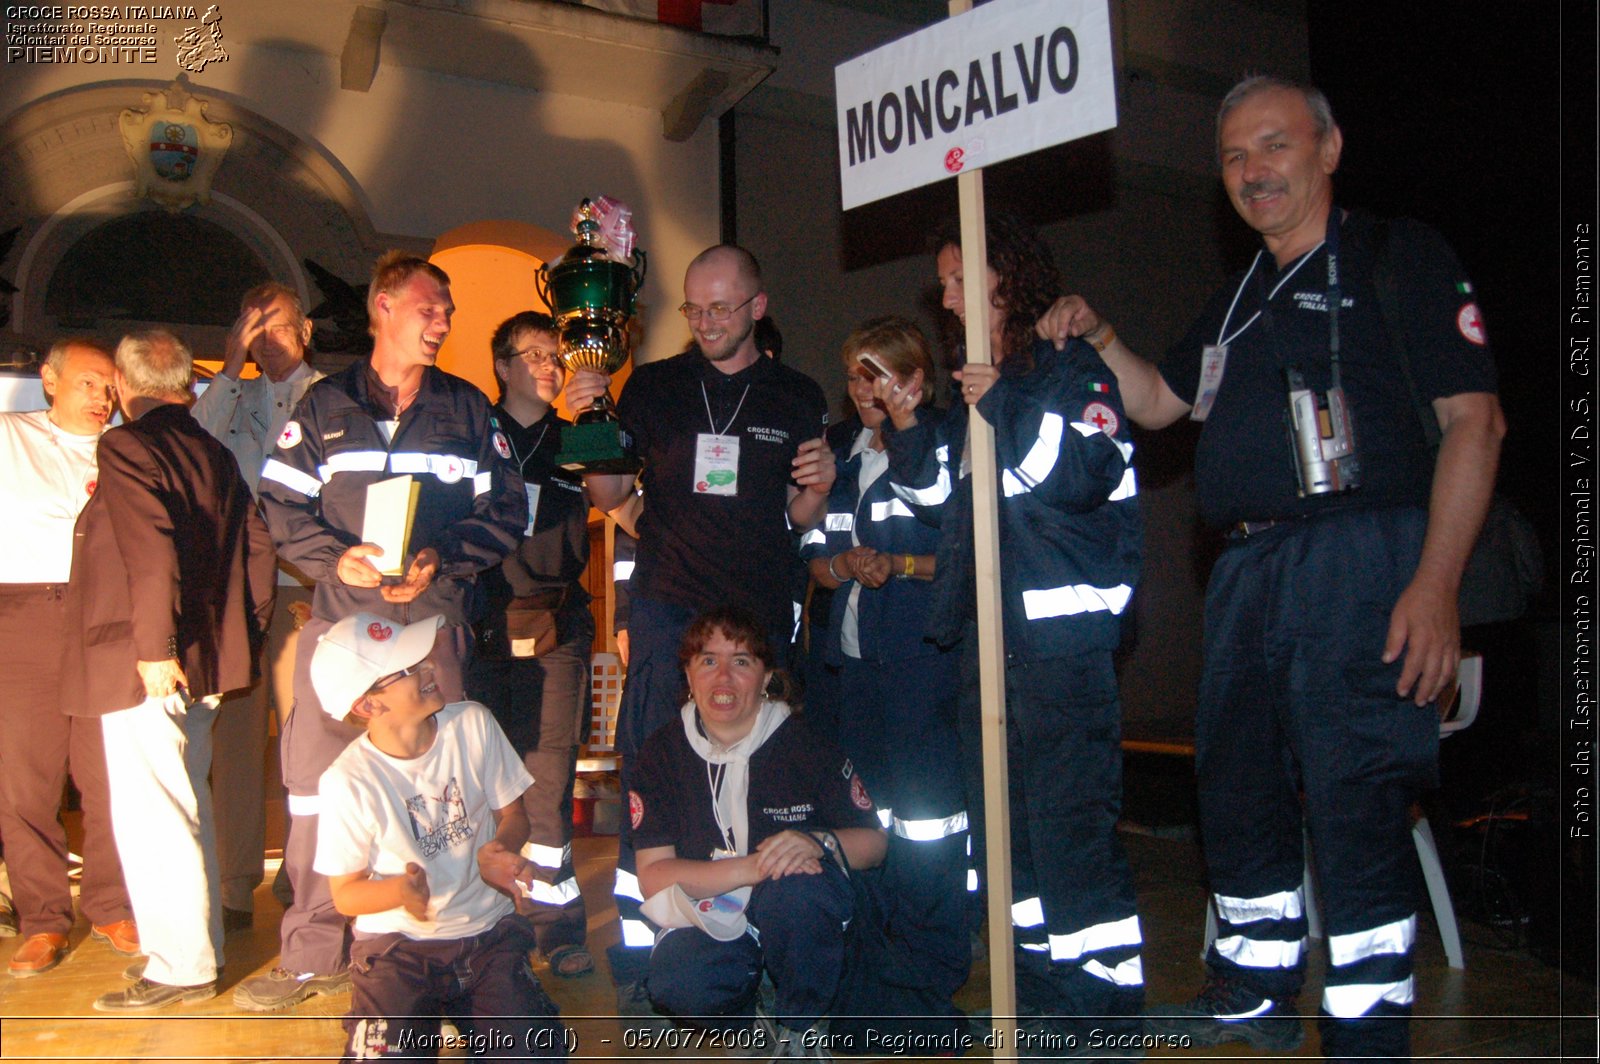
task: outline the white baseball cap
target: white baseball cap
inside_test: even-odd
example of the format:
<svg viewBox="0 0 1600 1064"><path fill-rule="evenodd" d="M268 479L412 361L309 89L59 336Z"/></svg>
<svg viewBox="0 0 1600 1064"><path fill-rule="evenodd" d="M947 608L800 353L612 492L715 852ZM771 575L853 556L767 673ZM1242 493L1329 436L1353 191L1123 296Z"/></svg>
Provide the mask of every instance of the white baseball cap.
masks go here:
<svg viewBox="0 0 1600 1064"><path fill-rule="evenodd" d="M336 720L346 719L355 703L379 680L417 664L430 654L444 617L436 615L408 625L364 612L358 612L339 621L319 638L310 667L311 682L324 711Z"/></svg>

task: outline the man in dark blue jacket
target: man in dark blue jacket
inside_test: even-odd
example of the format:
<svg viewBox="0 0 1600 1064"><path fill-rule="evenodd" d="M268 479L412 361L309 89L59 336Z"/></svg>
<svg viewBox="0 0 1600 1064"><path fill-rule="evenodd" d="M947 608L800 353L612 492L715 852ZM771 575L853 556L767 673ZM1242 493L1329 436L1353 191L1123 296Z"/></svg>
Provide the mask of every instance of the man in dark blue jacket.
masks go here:
<svg viewBox="0 0 1600 1064"><path fill-rule="evenodd" d="M515 548L527 521L523 482L510 463L510 443L491 419L488 400L476 387L433 366L454 312L447 274L424 259L393 251L378 261L367 300L375 346L371 357L315 384L302 400L263 468L258 492L280 556L316 581L312 619L301 632L295 671L295 707L282 738L282 762L291 818L284 859L294 888L294 904L283 917L279 966L238 985L234 1005L250 1011L270 1011L349 986L345 965L345 918L334 909L326 879L313 872L320 775L362 730L321 713L309 676L310 659L321 634L340 618L361 610L404 623L436 614L446 618L435 654L439 681L449 701L464 698L463 675L476 577ZM369 486L406 473L417 479L410 559L385 559L375 544L361 542ZM385 577L379 567L402 574Z"/></svg>

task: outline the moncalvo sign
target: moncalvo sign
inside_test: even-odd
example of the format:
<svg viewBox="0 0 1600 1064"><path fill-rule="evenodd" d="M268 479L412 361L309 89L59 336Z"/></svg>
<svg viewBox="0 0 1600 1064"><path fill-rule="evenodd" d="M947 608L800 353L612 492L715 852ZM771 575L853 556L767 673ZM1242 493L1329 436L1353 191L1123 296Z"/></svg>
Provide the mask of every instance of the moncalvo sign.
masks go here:
<svg viewBox="0 0 1600 1064"><path fill-rule="evenodd" d="M1115 127L1116 113L1109 16L1104 0L996 0L839 65L835 73L843 207L847 209L970 170Z"/></svg>

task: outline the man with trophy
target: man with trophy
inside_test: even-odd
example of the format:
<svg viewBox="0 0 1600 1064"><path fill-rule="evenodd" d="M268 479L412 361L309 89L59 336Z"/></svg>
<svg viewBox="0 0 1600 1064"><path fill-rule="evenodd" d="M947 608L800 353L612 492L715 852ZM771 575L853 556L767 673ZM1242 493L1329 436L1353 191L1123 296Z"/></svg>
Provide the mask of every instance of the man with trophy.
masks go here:
<svg viewBox="0 0 1600 1064"><path fill-rule="evenodd" d="M618 719L616 747L622 758L623 790L629 790L629 767L647 736L676 717L684 682L676 655L682 634L694 615L713 606L739 605L755 612L776 648L788 647L795 620L790 594L791 572L798 564L789 529L805 530L821 519L835 474L834 459L821 437L828 418L825 395L811 378L762 356L754 340L755 326L768 309L759 264L747 250L733 245L716 245L696 256L685 273L683 313L696 342L679 356L636 367L617 404L622 440L637 455L646 504L638 525L639 546L632 584L630 668ZM619 987L619 1012L635 1015L650 1011L641 985L654 935L637 911L641 902L626 818L620 839L616 893L624 938L610 965ZM612 467L585 470L592 501L604 511L625 503L634 487L634 474ZM605 394L613 366L576 365L566 395L576 411Z"/></svg>

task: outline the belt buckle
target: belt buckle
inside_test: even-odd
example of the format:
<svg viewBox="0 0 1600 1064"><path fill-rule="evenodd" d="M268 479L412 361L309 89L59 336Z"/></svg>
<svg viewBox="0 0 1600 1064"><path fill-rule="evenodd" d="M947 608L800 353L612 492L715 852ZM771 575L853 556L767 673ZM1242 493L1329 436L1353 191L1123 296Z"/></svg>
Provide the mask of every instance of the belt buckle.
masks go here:
<svg viewBox="0 0 1600 1064"><path fill-rule="evenodd" d="M1283 522L1279 520L1268 520L1264 521L1239 521L1229 530L1229 538L1246 539L1264 532Z"/></svg>

